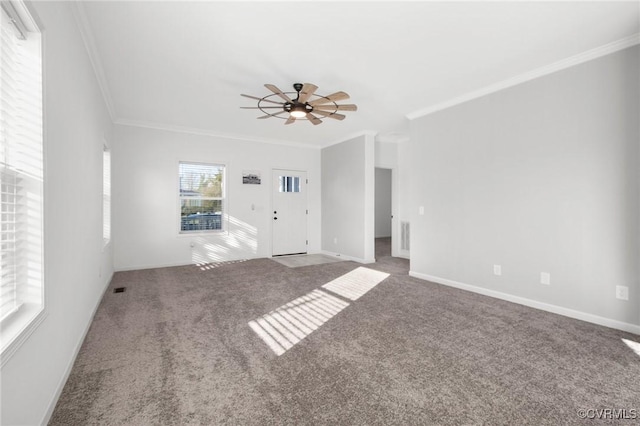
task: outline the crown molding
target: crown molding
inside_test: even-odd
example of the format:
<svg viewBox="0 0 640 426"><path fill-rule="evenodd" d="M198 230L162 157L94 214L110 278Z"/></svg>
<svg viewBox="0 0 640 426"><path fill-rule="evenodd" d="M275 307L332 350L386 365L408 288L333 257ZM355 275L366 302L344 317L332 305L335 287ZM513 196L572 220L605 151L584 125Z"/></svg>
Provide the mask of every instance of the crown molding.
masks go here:
<svg viewBox="0 0 640 426"><path fill-rule="evenodd" d="M94 37L83 5L81 0L75 0L71 6L75 20L92 66L108 112L112 122L114 122L116 118L115 110L100 57L97 50Z"/></svg>
<svg viewBox="0 0 640 426"><path fill-rule="evenodd" d="M567 58L502 81L468 93L441 103L406 114L406 116L410 121L469 101L483 96L503 90L552 73L572 67L577 65L624 49L635 45L640 44L640 32L627 37Z"/></svg>
<svg viewBox="0 0 640 426"><path fill-rule="evenodd" d="M143 128L170 132L212 137L249 142L256 142L310 149L320 149L321 147L317 145L306 145L299 143L267 138L261 138L243 135L218 132L205 129L196 128L173 125L169 125L157 123L125 119L116 119L113 124L123 126Z"/></svg>

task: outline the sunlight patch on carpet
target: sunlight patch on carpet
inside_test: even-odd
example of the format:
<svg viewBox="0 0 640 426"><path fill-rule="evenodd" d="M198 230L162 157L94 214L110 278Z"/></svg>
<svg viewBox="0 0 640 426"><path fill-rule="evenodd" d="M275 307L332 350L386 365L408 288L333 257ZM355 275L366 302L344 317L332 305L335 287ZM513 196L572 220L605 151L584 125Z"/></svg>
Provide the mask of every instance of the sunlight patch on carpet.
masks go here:
<svg viewBox="0 0 640 426"><path fill-rule="evenodd" d="M640 343L622 338L621 340L631 349L639 356L640 356Z"/></svg>
<svg viewBox="0 0 640 426"><path fill-rule="evenodd" d="M255 320L248 323L251 329L279 356L283 354L350 304L321 290L317 289L306 295L296 299Z"/></svg>
<svg viewBox="0 0 640 426"><path fill-rule="evenodd" d="M324 288L334 293L354 301L361 297L389 276L390 274L362 267L359 267L354 270L322 286Z"/></svg>
<svg viewBox="0 0 640 426"><path fill-rule="evenodd" d="M225 261L218 262L202 263L197 263L195 264L201 271L210 270L223 266L225 266L243 262L247 261L249 259L239 259L241 260Z"/></svg>

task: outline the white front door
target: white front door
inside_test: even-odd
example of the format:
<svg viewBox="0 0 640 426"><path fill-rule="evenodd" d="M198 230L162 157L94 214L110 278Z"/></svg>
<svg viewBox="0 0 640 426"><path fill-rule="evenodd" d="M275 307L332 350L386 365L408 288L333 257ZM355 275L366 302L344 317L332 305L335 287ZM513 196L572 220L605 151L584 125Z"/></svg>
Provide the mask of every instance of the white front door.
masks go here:
<svg viewBox="0 0 640 426"><path fill-rule="evenodd" d="M307 183L306 172L302 171L282 170L274 169L272 179L273 204L272 219L273 224L272 231L272 256L291 254L307 253Z"/></svg>

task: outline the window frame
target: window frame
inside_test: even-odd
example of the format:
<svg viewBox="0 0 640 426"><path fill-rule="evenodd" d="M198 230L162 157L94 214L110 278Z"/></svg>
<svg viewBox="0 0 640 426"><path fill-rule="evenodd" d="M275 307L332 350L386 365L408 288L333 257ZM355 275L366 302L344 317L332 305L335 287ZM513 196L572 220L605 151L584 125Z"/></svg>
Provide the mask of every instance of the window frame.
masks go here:
<svg viewBox="0 0 640 426"><path fill-rule="evenodd" d="M177 233L179 237L185 237L203 235L224 235L228 233L228 217L227 213L228 209L227 190L227 166L226 162L209 162L185 160L179 160L177 164L177 201L176 205L177 217ZM187 197L181 195L180 168L182 164L196 165L217 167L221 169L222 179L222 191L221 197L203 197L191 196ZM182 201L186 199L191 200L221 200L221 229L217 230L213 229L195 230L182 230Z"/></svg>
<svg viewBox="0 0 640 426"><path fill-rule="evenodd" d="M111 149L104 143L102 154L103 176L102 189L102 208L103 242L103 251L111 241L112 237L112 216L111 212L112 196L112 166L111 168L112 160L112 156Z"/></svg>
<svg viewBox="0 0 640 426"><path fill-rule="evenodd" d="M34 232L38 242L37 247L29 249L27 254L19 255L19 261L27 263L26 270L29 279L20 279L18 291L25 294L25 287L30 289L28 294L15 309L0 321L0 325L3 341L0 350L0 367L4 365L47 317L46 301L47 297L45 285L45 219L44 215L46 186L45 152L46 130L44 124L45 115L44 106L44 46L45 42L41 26L28 6L23 0L2 1L2 15L6 14L14 23L13 25L21 36L16 36L20 40L28 40L33 37L37 37L34 45L24 47L37 55L35 66L29 70L38 73L39 84L31 86L30 96L35 95L38 99L37 109L38 121L37 156L39 172L32 176L27 169L16 168L16 172L27 182L21 190L34 191L39 200L37 204L23 205L17 208L38 209L33 211L40 216L28 219L29 239L33 238ZM33 266L38 268L34 274ZM14 142L7 141L7 146ZM34 254L37 258L30 258ZM9 161L8 166L13 167Z"/></svg>

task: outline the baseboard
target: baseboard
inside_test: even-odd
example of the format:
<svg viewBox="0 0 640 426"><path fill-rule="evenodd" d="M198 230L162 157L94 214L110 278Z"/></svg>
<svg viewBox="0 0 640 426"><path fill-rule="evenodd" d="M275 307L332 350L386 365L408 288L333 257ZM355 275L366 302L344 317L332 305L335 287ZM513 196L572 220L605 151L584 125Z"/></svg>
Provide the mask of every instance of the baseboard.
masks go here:
<svg viewBox="0 0 640 426"><path fill-rule="evenodd" d="M162 268L175 267L193 265L190 261L189 263L180 262L180 263L166 263L150 264L119 267L115 267L115 272L121 272L139 270L153 269Z"/></svg>
<svg viewBox="0 0 640 426"><path fill-rule="evenodd" d="M640 325L631 324L563 307L533 300L522 297L459 282L431 275L410 271L409 275L416 278L460 289L511 302L576 319L591 323L640 335Z"/></svg>
<svg viewBox="0 0 640 426"><path fill-rule="evenodd" d="M343 254L321 250L320 253L329 256L338 258L343 260L352 261L359 263L366 264L375 263L375 258L369 259L357 258Z"/></svg>
<svg viewBox="0 0 640 426"><path fill-rule="evenodd" d="M183 261L178 263L165 263L151 264L131 266L117 267L115 268L115 272L121 272L138 270L153 269L175 267L195 265L197 264L193 262L184 263ZM253 256L251 257L246 257L234 259L227 259L214 262L214 260L208 263L215 263L232 262L236 261L245 260L258 259L268 257L266 256Z"/></svg>
<svg viewBox="0 0 640 426"><path fill-rule="evenodd" d="M42 425L48 425L56 405L59 399L71 372L82 345L91 326L98 309L113 277L113 271L110 276L106 279L102 293L93 309L92 313L79 340L74 349L72 358L68 364L64 374L58 384L55 392L42 420L39 424Z"/></svg>

